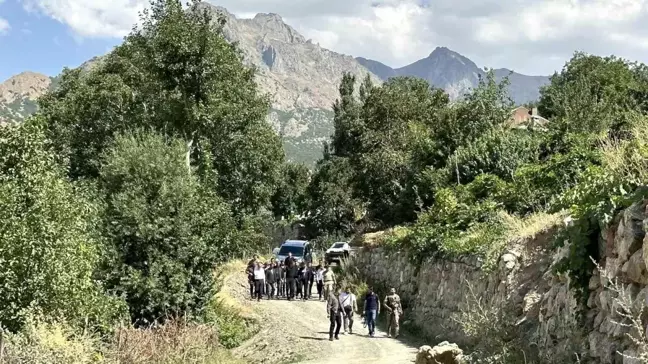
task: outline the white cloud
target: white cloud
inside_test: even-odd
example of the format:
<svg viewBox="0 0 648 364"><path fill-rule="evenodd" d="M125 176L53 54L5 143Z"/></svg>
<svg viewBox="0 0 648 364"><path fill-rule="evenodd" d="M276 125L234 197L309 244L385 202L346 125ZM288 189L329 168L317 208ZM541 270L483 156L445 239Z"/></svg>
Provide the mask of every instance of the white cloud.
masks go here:
<svg viewBox="0 0 648 364"><path fill-rule="evenodd" d="M7 33L11 27L7 20L0 18L0 35L3 35ZM0 0L1 3L2 0Z"/></svg>
<svg viewBox="0 0 648 364"><path fill-rule="evenodd" d="M25 7L30 10L37 10L54 19L69 26L73 32L82 37L121 37L127 34L138 19L138 13L148 4L148 0L22 0Z"/></svg>
<svg viewBox="0 0 648 364"><path fill-rule="evenodd" d="M226 7L229 11L240 16L249 17L258 12L273 12L282 15L287 22L308 38L338 52L375 59L393 66L401 66L426 56L437 46L446 46L471 58L479 65L512 68L520 72L545 75L560 67L577 50L600 54L613 54L647 63L648 29L641 23L648 15L648 0L368 0L209 0L213 3ZM27 5L69 26L80 37L120 37L128 33L137 19L137 13L148 4L148 0L21 0Z"/></svg>

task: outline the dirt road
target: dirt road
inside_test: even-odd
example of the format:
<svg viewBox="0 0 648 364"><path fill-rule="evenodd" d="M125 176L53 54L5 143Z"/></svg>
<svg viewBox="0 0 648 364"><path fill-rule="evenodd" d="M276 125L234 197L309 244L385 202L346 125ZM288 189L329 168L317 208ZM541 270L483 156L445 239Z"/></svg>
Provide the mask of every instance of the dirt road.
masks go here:
<svg viewBox="0 0 648 364"><path fill-rule="evenodd" d="M414 361L416 348L394 339L387 338L384 331L377 329L375 338L368 337L366 328L363 328L361 318L356 314L353 335L340 335L340 340L328 341L329 321L326 316L326 303L315 300L308 301L262 300L261 302L251 301L248 296L246 279L242 274L230 280L226 289L243 305L256 315L261 325L260 333L233 351L236 356L253 363L278 363L333 364L343 363L348 364L362 363L385 364L408 364Z"/></svg>

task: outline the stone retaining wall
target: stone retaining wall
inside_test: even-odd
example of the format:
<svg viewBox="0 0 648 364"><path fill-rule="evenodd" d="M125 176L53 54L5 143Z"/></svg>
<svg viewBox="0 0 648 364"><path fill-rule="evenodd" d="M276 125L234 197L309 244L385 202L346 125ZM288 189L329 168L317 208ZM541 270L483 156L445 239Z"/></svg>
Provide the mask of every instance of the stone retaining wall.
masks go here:
<svg viewBox="0 0 648 364"><path fill-rule="evenodd" d="M412 322L429 338L437 338L438 342L449 340L464 345L471 345L454 319L470 300L471 292L486 304L500 307L502 311L513 316L526 342L542 351L564 352L569 356L578 352L582 363L634 363L629 359L624 359L616 351L632 354L634 349L626 336L628 329L614 323L614 293L605 287L609 279L618 279L632 296L636 305L646 304L648 276L646 268L648 260L648 242L645 232L648 227L648 217L645 202L632 206L621 213L611 227L603 232L599 243L600 264L606 271L605 277L594 271L589 287L590 291L586 306L578 306L575 294L570 288L568 276L554 274L552 268L566 250L552 250L552 236L556 229L550 229L536 236L513 241L499 259L498 268L485 273L479 260L474 257L466 257L452 261L434 258L426 259L418 269L411 261L407 251L389 252L380 247L366 247L360 250L355 259L361 274L369 282L378 286L397 288L406 309L404 320ZM584 312L583 320L576 322L577 312Z"/></svg>

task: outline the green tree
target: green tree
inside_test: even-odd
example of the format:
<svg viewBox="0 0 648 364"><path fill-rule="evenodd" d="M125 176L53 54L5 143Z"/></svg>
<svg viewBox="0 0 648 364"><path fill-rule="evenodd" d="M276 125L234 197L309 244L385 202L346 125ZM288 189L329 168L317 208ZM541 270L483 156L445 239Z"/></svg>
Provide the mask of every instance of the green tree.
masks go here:
<svg viewBox="0 0 648 364"><path fill-rule="evenodd" d="M282 167L281 176L281 180L275 193L272 198L272 208L275 218L290 218L301 214L306 211L306 197L310 176L310 170L303 164L287 163Z"/></svg>
<svg viewBox="0 0 648 364"><path fill-rule="evenodd" d="M481 174L491 174L508 181L512 180L516 170L522 165L538 161L540 154L540 145L542 141L542 134L519 130L496 127L487 131L480 137L466 145L460 146L450 158L448 169L452 171L452 182L459 180L463 185L469 183Z"/></svg>
<svg viewBox="0 0 648 364"><path fill-rule="evenodd" d="M138 127L150 130L185 141L185 164L193 163L208 150L219 194L232 203L237 212L255 212L268 205L284 158L280 140L265 120L269 105L267 97L259 95L254 80L254 70L244 66L240 52L223 37L223 18L214 19L213 14L198 1L193 1L186 12L179 0L154 0L150 9L142 13L141 22L125 40L88 73L77 70L64 72L58 89L41 99L41 114L48 120L51 139L58 141L58 150L69 160L71 177L96 177L99 173L101 156L116 135Z"/></svg>
<svg viewBox="0 0 648 364"><path fill-rule="evenodd" d="M364 130L363 124L360 118L361 105L357 99L355 93L355 87L356 81L355 76L349 73L344 73L339 89L340 96L333 105L334 115L334 133L332 137L331 146L334 155L341 157L348 157L358 152L361 145L361 137Z"/></svg>
<svg viewBox="0 0 648 364"><path fill-rule="evenodd" d="M183 151L187 148L184 140L172 139L168 141L162 135L137 133L133 135L116 136L115 145L106 152L100 173L102 188L106 195L105 235L111 244L111 256L107 263L106 279L108 287L125 296L134 322L144 324L178 315L201 315L213 293L214 286L213 271L218 263L238 254L244 247L236 238L235 225L228 205L211 190L200 185L196 176L187 173Z"/></svg>
<svg viewBox="0 0 648 364"><path fill-rule="evenodd" d="M448 96L441 90L432 88L425 80L405 77L391 79L379 87L372 87L367 94L362 110L364 130L361 137L362 143L361 148L350 159L356 173L355 177L356 195L362 200L368 202L370 216L387 224L393 224L414 220L415 197L411 189L411 168L413 153L426 135L430 135L430 129L439 112L445 108L449 101Z"/></svg>
<svg viewBox="0 0 648 364"><path fill-rule="evenodd" d="M539 109L541 114L552 121L551 125L562 132L595 133L604 133L611 129L615 132L623 131L631 120L633 113L642 112L648 83L646 78L642 77L645 66L632 63L614 56L604 57L589 55L578 51L570 61L566 63L561 72L553 75L550 84L542 88Z"/></svg>
<svg viewBox="0 0 648 364"><path fill-rule="evenodd" d="M436 158L436 163L444 163L448 157L460 146L465 145L477 139L493 127L503 125L509 118L513 103L508 94L507 88L509 83L507 78L498 83L491 69L484 78L480 79L478 86L469 93L465 95L464 99L450 107L444 109L439 115L434 126L435 134L433 138L436 146L434 153L441 158Z"/></svg>
<svg viewBox="0 0 648 364"><path fill-rule="evenodd" d="M44 315L44 319L57 319L81 326L87 319L90 324L109 325L119 315L119 300L108 298L92 276L100 258L101 246L96 234L100 206L87 196L82 189L75 188L65 177L64 172L57 164L40 121L33 119L22 125L0 127L0 222L0 267L0 288L0 325L13 331L20 329L28 314Z"/></svg>
<svg viewBox="0 0 648 364"><path fill-rule="evenodd" d="M354 197L352 184L353 170L347 158L329 156L320 161L308 187L308 210L307 225L311 235L316 236L321 234L336 235L346 235L353 230L355 222L362 216L362 203Z"/></svg>

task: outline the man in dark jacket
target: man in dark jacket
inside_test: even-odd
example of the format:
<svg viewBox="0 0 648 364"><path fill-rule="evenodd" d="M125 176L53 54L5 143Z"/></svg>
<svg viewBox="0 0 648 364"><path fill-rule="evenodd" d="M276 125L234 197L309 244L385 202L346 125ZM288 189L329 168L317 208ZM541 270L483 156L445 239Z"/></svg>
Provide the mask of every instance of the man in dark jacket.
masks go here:
<svg viewBox="0 0 648 364"><path fill-rule="evenodd" d="M276 297L278 298L283 295L283 287L285 283L285 278L282 273L282 268L279 262L275 262L273 269L276 287Z"/></svg>
<svg viewBox="0 0 648 364"><path fill-rule="evenodd" d="M304 280L303 279L304 275L305 267L304 263L302 262L299 267L297 277L296 284L297 290L296 297L301 298L303 301L305 291L303 289L303 284Z"/></svg>
<svg viewBox="0 0 648 364"><path fill-rule="evenodd" d="M311 263L307 263L303 271L301 276L303 291L303 300L307 300L311 298L312 285L314 280L314 273L311 267Z"/></svg>
<svg viewBox="0 0 648 364"><path fill-rule="evenodd" d="M270 299L274 298L276 291L276 279L274 273L274 268L272 263L268 263L266 267L265 273L266 279L266 290L268 299Z"/></svg>
<svg viewBox="0 0 648 364"><path fill-rule="evenodd" d="M255 297L255 285L254 272L254 268L255 264L259 258L256 254L253 259L249 261L246 269L246 273L248 278L249 288L251 298L254 299Z"/></svg>
<svg viewBox="0 0 648 364"><path fill-rule="evenodd" d="M288 300L292 300L295 298L296 290L296 282L298 274L298 268L294 261L290 260L286 267L286 274L287 294Z"/></svg>
<svg viewBox="0 0 648 364"><path fill-rule="evenodd" d="M295 263L295 260L292 254L292 252L288 252L288 256L285 258L284 263L287 266L292 263Z"/></svg>
<svg viewBox="0 0 648 364"><path fill-rule="evenodd" d="M364 310L365 320L367 324L370 336L373 337L375 334L375 324L377 315L379 315L380 311L380 300L378 296L371 287L370 287L365 297L364 302Z"/></svg>
<svg viewBox="0 0 648 364"><path fill-rule="evenodd" d="M335 289L337 290L331 292L327 300L327 316L330 320L329 336L329 340L333 342L333 338L339 341L339 333L341 328L344 312L339 301L339 289Z"/></svg>

